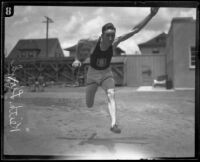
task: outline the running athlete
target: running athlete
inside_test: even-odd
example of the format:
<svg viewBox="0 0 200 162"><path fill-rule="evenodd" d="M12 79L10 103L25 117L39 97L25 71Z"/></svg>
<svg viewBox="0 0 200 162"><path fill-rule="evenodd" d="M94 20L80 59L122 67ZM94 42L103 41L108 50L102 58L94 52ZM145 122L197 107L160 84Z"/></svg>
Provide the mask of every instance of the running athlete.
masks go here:
<svg viewBox="0 0 200 162"><path fill-rule="evenodd" d="M81 66L81 62L87 58L85 57L90 57L90 65L88 69L87 75L86 98L86 103L89 108L93 106L95 96L98 86L100 86L104 89L106 94L108 98L108 107L111 119L111 126L110 130L115 133L121 133L121 129L118 126L116 119L116 105L114 96L115 94L114 87L115 89L115 83L111 69L110 64L113 53L120 42L124 41L131 37L135 34L139 32L157 13L159 8L157 7L152 7L150 10L150 14L139 23L130 31L123 35L115 38L116 29L112 23L105 24L102 28L102 33L100 37L95 39L91 38L87 39L82 39L78 42L76 51L76 55L75 60L72 65L73 67L77 67ZM81 51L81 47L85 44L84 43L91 47L91 49L88 56L83 56L85 52ZM81 54L84 58L81 58Z"/></svg>

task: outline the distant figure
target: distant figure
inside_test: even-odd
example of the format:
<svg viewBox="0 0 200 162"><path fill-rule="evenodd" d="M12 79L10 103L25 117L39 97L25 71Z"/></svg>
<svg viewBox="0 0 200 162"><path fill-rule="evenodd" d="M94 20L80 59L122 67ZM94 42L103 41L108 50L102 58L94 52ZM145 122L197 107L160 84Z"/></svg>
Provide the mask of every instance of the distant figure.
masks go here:
<svg viewBox="0 0 200 162"><path fill-rule="evenodd" d="M50 87L52 87L56 84L55 83L52 79L52 81L50 81Z"/></svg>
<svg viewBox="0 0 200 162"><path fill-rule="evenodd" d="M35 81L35 91L39 91L39 85L40 87L39 83L38 78L36 78Z"/></svg>
<svg viewBox="0 0 200 162"><path fill-rule="evenodd" d="M33 76L28 78L28 83L29 89L31 92L35 92L36 91L35 88L35 77Z"/></svg>
<svg viewBox="0 0 200 162"><path fill-rule="evenodd" d="M44 91L45 81L44 83L44 78L41 74L38 78L39 86L39 91L43 92Z"/></svg>
<svg viewBox="0 0 200 162"><path fill-rule="evenodd" d="M73 67L77 67L81 66L81 61L87 58L86 57L90 57L90 65L87 74L86 100L87 107L93 107L94 99L98 86L100 86L104 89L106 94L108 98L108 107L111 119L111 126L110 130L115 133L121 133L121 129L118 126L116 119L116 107L114 93L115 95L115 83L112 71L110 65L113 54L120 42L123 42L137 33L155 16L159 8L155 7L156 8L151 8L151 12L144 20L139 23L130 31L120 36L115 38L116 29L112 23L105 24L102 28L102 33L100 37L93 39L83 39L79 41L77 47L76 52L76 56L75 60L72 65ZM87 44L91 45L91 49L88 55L85 55L86 52L81 51L81 47L85 45L83 44ZM83 59L83 55L84 55L85 58ZM134 20L129 20L132 21Z"/></svg>

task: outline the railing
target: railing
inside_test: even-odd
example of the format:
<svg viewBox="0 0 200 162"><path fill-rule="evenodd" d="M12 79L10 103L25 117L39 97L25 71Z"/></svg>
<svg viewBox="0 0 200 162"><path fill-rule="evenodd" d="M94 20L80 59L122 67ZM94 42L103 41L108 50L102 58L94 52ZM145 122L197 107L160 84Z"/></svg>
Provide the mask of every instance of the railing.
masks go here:
<svg viewBox="0 0 200 162"><path fill-rule="evenodd" d="M15 77L19 80L22 85L27 85L32 84L32 80L37 80L40 75L44 78L44 82L65 83L71 85L69 84L74 84L85 85L86 75L87 71L88 63L83 64L83 66L78 69L76 69L72 67L72 63L75 59L71 57L67 57L65 58L61 58L33 59L29 60L25 59L24 60L20 59L10 60L12 59L6 59L5 61L5 65L4 70L5 74L11 73L13 67L20 65L23 67L19 69L15 72ZM118 60L117 62L111 63L111 66L115 77L116 83L116 85L123 85L123 76L124 78L123 72L124 74L123 62Z"/></svg>

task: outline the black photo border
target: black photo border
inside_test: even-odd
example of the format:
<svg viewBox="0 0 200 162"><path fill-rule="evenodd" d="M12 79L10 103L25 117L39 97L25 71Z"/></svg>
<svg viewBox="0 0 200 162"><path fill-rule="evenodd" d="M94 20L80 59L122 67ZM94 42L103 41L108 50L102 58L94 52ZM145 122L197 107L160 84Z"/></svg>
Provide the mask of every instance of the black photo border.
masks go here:
<svg viewBox="0 0 200 162"><path fill-rule="evenodd" d="M74 1L76 0L68 1L60 1L62 0L54 1L33 1L35 0L29 1L21 1L3 0L1 3L1 60L1 78L4 78L4 57L5 59L4 53L5 41L4 43L5 37L5 7L8 6L12 7L19 6L91 6L96 7L100 6L109 7L163 7L192 8L196 8L196 51L199 51L196 53L195 86L195 157L169 157L165 158L161 157L155 157L155 159L169 160L170 159L179 160L181 159L188 160L190 159L195 160L199 159L200 155L199 140L200 135L199 130L200 123L199 114L199 106L200 92L199 88L200 78L200 62L199 45L200 47L199 40L199 6L200 6L198 1ZM3 139L4 129L3 131L4 126L4 122L1 122L1 160L38 160L36 159L45 160L51 160L62 159L62 157L65 159L83 159L79 155L78 157L70 156L64 157L66 156L56 156L48 155L50 156L26 155L3 155L4 150L3 147L4 143ZM4 109L3 111L4 103L4 90L3 86L5 80L1 79L1 121L4 121Z"/></svg>

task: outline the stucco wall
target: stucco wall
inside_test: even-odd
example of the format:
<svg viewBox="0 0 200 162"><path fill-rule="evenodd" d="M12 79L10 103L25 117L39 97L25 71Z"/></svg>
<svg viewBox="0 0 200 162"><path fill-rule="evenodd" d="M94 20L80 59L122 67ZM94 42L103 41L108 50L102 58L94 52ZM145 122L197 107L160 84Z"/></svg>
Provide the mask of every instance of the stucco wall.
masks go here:
<svg viewBox="0 0 200 162"><path fill-rule="evenodd" d="M173 53L174 75L174 87L177 88L186 88L184 87L193 88L195 87L195 69L191 69L189 66L190 48L191 46L195 46L195 22L193 21L188 21L190 20L186 21L180 21L176 22L176 20L173 24L173 40L174 44Z"/></svg>
<svg viewBox="0 0 200 162"><path fill-rule="evenodd" d="M173 84L174 78L174 70L173 57L173 53L174 49L173 51L174 46L173 37L173 27L172 27L169 32L168 35L166 45L166 72L168 77L169 78L167 79L172 81L172 85Z"/></svg>

